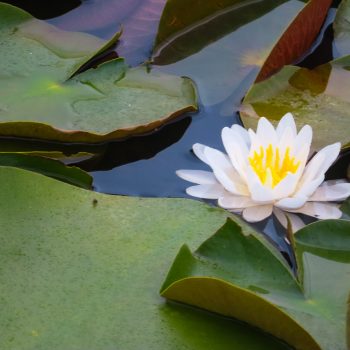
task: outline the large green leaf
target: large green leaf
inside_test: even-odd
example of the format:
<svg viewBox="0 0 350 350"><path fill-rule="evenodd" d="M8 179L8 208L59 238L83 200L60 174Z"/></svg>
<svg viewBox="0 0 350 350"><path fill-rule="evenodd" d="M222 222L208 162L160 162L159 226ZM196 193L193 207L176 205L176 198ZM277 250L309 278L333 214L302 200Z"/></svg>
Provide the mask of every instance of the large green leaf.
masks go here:
<svg viewBox="0 0 350 350"><path fill-rule="evenodd" d="M318 67L312 70L291 66L287 66L274 76L265 81L253 85L245 97L241 110L241 117L245 126L255 128L259 117L264 116L276 124L285 113L290 112L294 114L298 128L308 123L314 129L313 142L313 148L318 149L324 146L338 141L342 142L343 148L350 142L350 70L350 55L346 57Z"/></svg>
<svg viewBox="0 0 350 350"><path fill-rule="evenodd" d="M190 350L280 350L288 348L284 345L250 327L222 318L164 302L157 292L175 253L185 240L196 246L223 224L229 214L225 211L207 206L195 201L180 199L153 199L110 196L91 192L59 182L41 175L14 168L0 167L0 326L0 348L8 350L87 350L111 349L136 350L152 349L171 350L179 349Z"/></svg>
<svg viewBox="0 0 350 350"><path fill-rule="evenodd" d="M268 1L270 0L254 1L232 0L203 2L194 0L168 0L161 19L153 59L156 65L169 65L161 69L193 78L198 85L201 98L204 104L212 105L223 101L235 92L244 90L257 78L261 80L267 77L286 64L295 61L310 45L318 33L331 2L327 0L312 0L306 4L302 1L290 0Z"/></svg>
<svg viewBox="0 0 350 350"><path fill-rule="evenodd" d="M0 4L0 43L1 47L0 76L0 135L41 138L53 140L80 142L97 142L149 131L185 111L196 110L196 99L193 85L189 79L149 72L144 66L129 70L121 59L111 61L70 78L98 49L103 50L105 46L101 40L87 34L64 32L44 22L34 19L28 14L9 5Z"/></svg>
<svg viewBox="0 0 350 350"><path fill-rule="evenodd" d="M162 295L170 299L194 305L223 315L237 318L261 328L286 341L297 349L304 350L318 349L327 350L346 350L346 326L347 300L350 288L350 222L339 220L321 221L310 225L299 231L294 237L296 254L298 265L298 275L296 280L291 270L283 261L277 251L255 233L245 231L238 225L230 220L211 238L201 245L193 255L186 245L180 251L161 290Z"/></svg>

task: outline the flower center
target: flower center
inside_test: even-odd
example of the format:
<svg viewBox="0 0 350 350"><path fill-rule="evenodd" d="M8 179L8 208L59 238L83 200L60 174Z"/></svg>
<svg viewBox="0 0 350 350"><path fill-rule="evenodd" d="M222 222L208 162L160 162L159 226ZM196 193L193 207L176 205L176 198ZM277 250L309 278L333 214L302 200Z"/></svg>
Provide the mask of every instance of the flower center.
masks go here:
<svg viewBox="0 0 350 350"><path fill-rule="evenodd" d="M278 147L273 147L270 143L267 148L260 146L260 152L254 151L253 156L249 157L249 162L252 168L259 178L264 185L266 184L273 188L290 173L296 173L300 165L300 161L297 162L294 156L292 158L290 155L290 149L288 146L281 158L280 151Z"/></svg>

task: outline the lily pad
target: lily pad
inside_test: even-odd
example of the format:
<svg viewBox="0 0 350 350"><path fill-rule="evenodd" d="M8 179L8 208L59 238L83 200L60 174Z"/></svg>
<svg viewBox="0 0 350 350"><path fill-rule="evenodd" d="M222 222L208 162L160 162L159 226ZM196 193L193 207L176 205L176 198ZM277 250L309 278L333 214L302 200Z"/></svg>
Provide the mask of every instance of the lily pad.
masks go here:
<svg viewBox="0 0 350 350"><path fill-rule="evenodd" d="M195 247L224 223L229 213L191 200L138 198L103 195L80 189L38 174L15 168L0 167L0 220L1 224L0 237L0 348L8 350L116 349L131 350L139 349L166 350L182 349L187 350L286 350L287 346L256 330L233 321L164 302L157 292L171 261L182 242L186 241Z"/></svg>
<svg viewBox="0 0 350 350"><path fill-rule="evenodd" d="M261 80L272 74L284 65L294 61L305 52L317 35L332 1L311 1L306 4L302 1L263 1L255 2L238 0L212 1L204 2L183 0L177 1L169 0L166 5L161 19L153 57L154 63L161 66L167 65L164 70L189 77L195 80L198 85L201 98L204 104L211 105L221 102L237 91L245 90L255 79Z"/></svg>
<svg viewBox="0 0 350 350"><path fill-rule="evenodd" d="M227 316L234 317L259 327L286 341L299 350L346 350L346 325L347 303L350 287L350 222L343 220L332 220L316 222L299 231L294 237L296 258L298 263L297 278L282 259L279 252L253 232L246 231L229 219L227 223L211 238L201 245L193 255L186 245L180 251L161 290L161 294L167 298L193 305Z"/></svg>
<svg viewBox="0 0 350 350"><path fill-rule="evenodd" d="M188 79L147 71L146 66L128 70L122 59L114 60L69 78L94 55L91 51L102 51L110 42L101 46L101 40L88 34L64 32L44 22L34 19L28 14L9 5L0 4L0 41L2 58L0 64L0 135L36 138L70 142L99 142L147 132L186 111L196 110L196 98L192 82Z"/></svg>
<svg viewBox="0 0 350 350"><path fill-rule="evenodd" d="M265 81L253 85L247 94L241 107L241 117L244 124L247 128L255 128L259 117L265 116L275 125L286 112L293 112L298 128L308 123L314 129L313 144L313 149L319 149L326 145L339 141L346 147L350 140L350 68L350 55L346 57L318 67L312 70L291 66L287 66L274 76Z"/></svg>
<svg viewBox="0 0 350 350"><path fill-rule="evenodd" d="M91 189L93 179L89 174L77 167L71 166L67 166L59 161L45 157L36 156L33 154L29 155L18 153L0 153L0 166L10 166L28 170L42 174L65 182L77 186L88 189Z"/></svg>

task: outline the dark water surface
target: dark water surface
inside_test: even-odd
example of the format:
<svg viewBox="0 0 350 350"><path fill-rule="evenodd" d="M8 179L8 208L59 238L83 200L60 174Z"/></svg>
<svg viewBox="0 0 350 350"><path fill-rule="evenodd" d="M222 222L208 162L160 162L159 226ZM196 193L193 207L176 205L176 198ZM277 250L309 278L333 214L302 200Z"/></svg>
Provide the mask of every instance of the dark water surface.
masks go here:
<svg viewBox="0 0 350 350"><path fill-rule="evenodd" d="M98 146L80 145L58 145L39 142L30 142L31 147L47 147L55 149L59 148L68 153L78 151L99 151L99 156L92 160L84 162L80 166L91 173L94 179L94 189L100 192L123 195L153 197L186 197L185 188L191 184L178 178L175 174L176 169L206 169L205 164L198 160L191 151L192 144L199 142L222 150L221 135L222 128L240 122L237 111L241 100L254 79L257 67L238 67L236 59L241 51L232 49L234 42L236 49L241 44L245 50L250 39L259 35L271 16L276 16L276 8L263 16L230 31L226 35L190 56L172 64L157 66L153 68L169 73L192 77L197 85L200 98L200 112L195 114L183 116L148 135L135 137ZM152 47L164 1L160 0L91 0L87 1L65 1L49 3L45 6L38 2L8 1L63 29L88 32L106 39L111 37L124 24L124 34L116 49L119 55L126 58L127 63L134 66L146 61L151 55ZM333 21L335 10L330 13L322 32L312 48L298 65L311 68L332 59L332 30L329 24ZM258 228L268 233L282 250L289 250L281 234L276 233L272 220L258 224ZM282 5L289 11L288 7L300 6L299 1L290 1ZM1 140L0 149L9 144L9 140ZM262 36L260 42L269 39ZM282 25L285 18L281 18Z"/></svg>

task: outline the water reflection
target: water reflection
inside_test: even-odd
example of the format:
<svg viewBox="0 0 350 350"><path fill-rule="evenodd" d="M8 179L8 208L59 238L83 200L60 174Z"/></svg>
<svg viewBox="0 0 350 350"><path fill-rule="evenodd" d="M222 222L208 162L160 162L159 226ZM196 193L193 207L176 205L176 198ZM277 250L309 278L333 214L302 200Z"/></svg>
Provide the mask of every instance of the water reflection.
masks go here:
<svg viewBox="0 0 350 350"><path fill-rule="evenodd" d="M238 121L237 116L225 115L220 114L221 105L209 108L202 109L200 113L192 116L192 121L191 125L184 133L181 139L174 145L161 151L153 157L149 159L143 159L135 162L120 166L107 172L103 171L96 171L91 174L94 176L94 185L97 191L119 194L130 195L138 195L150 197L188 197L185 193L186 183L175 175L175 171L181 168L205 168L205 164L201 164L191 151L193 143L198 142L204 143L218 148L223 149L220 136L221 130L224 126L229 126ZM152 147L151 143L142 145L141 155Z"/></svg>
<svg viewBox="0 0 350 350"><path fill-rule="evenodd" d="M170 73L187 76L195 80L198 86L199 94L204 105L214 105L220 103L224 103L227 98L244 83L246 79L251 83L254 81L261 67L272 48L286 28L287 24L293 19L296 14L305 4L299 1L288 1L269 12L248 23L237 28L235 22L231 23L232 32L226 27L226 30L229 34L212 43L209 38L206 46L198 52L187 57L182 60L170 65L158 67L158 69ZM163 57L162 50L155 56L156 62L162 63ZM211 27L208 23L204 25ZM244 93L240 97L244 97Z"/></svg>
<svg viewBox="0 0 350 350"><path fill-rule="evenodd" d="M156 34L160 17L166 0L92 0L82 2L81 6L61 16L51 19L50 23L66 30L86 32L105 39L110 39L122 26L123 30L123 34L116 49L119 56L126 58L128 64L134 66L143 62L150 57L154 38Z"/></svg>

